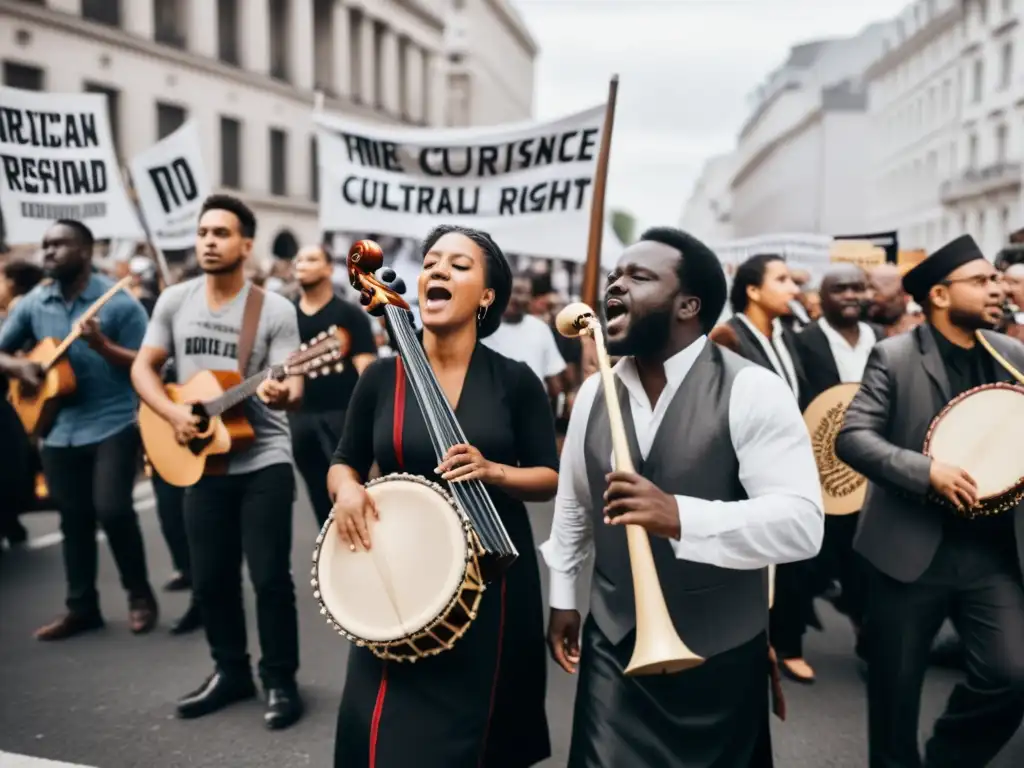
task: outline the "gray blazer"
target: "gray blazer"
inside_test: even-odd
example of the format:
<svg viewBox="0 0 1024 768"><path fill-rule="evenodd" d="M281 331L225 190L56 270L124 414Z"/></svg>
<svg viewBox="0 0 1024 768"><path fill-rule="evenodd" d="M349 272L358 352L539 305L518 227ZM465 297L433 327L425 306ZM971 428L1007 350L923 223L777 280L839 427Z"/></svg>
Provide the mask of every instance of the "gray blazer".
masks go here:
<svg viewBox="0 0 1024 768"><path fill-rule="evenodd" d="M942 540L944 514L949 514L924 500L930 486L930 459L921 453L929 426L936 415L952 399L947 374L929 325L921 325L909 332L882 341L873 348L864 373L862 385L848 409L835 446L838 457L870 480L853 547L879 570L900 582L915 582L929 566ZM1005 335L985 331L985 337L1000 354L1019 370L1024 370L1024 344ZM1003 514L1014 514L1018 559L1024 564L1024 503ZM1012 376L997 363L993 365L998 381L1012 381ZM1008 425L1009 429L1020 430L1020 425Z"/></svg>

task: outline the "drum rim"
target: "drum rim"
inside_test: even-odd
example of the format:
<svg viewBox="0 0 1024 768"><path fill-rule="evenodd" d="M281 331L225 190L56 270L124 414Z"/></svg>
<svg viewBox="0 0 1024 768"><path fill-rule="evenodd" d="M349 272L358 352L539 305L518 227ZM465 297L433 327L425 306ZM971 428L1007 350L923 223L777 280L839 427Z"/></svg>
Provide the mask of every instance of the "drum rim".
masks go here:
<svg viewBox="0 0 1024 768"><path fill-rule="evenodd" d="M929 458L935 458L931 453L934 434L938 426L948 415L951 410L965 400L984 391L1009 390L1024 395L1024 387L1014 382L1003 381L979 385L963 392L948 402L932 420L926 433L922 453ZM1006 488L982 500L977 507L967 511L966 516L970 518L998 514L1014 507L1024 498L1024 475ZM951 509L955 509L951 503L943 497L936 496L935 501Z"/></svg>
<svg viewBox="0 0 1024 768"><path fill-rule="evenodd" d="M410 634L387 641L371 641L354 634L342 626L324 601L319 583L319 568L323 542L334 521L333 509L316 539L312 557L311 586L320 609L320 614L325 617L327 625L351 642L360 647L368 647L376 654L376 648L388 648L403 644L416 637L434 624L430 623ZM468 520L451 495L439 485L421 476L404 473L393 473L373 479L364 484L366 488L397 480L408 480L431 489L436 492L451 505L453 512L458 515L464 532L468 534L471 529ZM472 559L472 544L467 537L467 556L463 563L463 578L452 595L435 618L435 622L449 614L464 592L465 578Z"/></svg>
<svg viewBox="0 0 1024 768"><path fill-rule="evenodd" d="M837 457L838 461L847 467L863 480L851 495L858 502L854 510L839 512L833 511L843 497L838 497L827 492L821 481L821 465L819 453L813 450L813 432L812 425L807 422L807 415L813 409L820 408L819 404L826 396L837 390L849 390L851 394L845 405L843 412L844 420L845 414L862 385L858 382L841 382L825 389L816 396L801 413L812 444L812 448L819 485L823 498L824 513L829 516L845 516L859 512L863 507L865 502L869 483L868 479Z"/></svg>

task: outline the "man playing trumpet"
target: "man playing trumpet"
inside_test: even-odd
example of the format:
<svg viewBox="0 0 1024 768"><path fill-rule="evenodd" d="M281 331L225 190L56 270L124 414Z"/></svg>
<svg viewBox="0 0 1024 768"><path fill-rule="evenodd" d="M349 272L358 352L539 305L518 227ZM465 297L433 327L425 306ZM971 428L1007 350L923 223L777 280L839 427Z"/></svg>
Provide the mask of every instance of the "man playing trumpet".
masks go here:
<svg viewBox="0 0 1024 768"><path fill-rule="evenodd" d="M811 558L819 551L823 533L822 500L810 441L795 399L781 378L707 341L706 335L720 315L726 296L726 279L716 256L702 243L679 229L651 229L621 255L606 292L608 353L624 356L612 370L634 472L614 471L629 463L612 459L617 415L609 410L599 377L590 377L581 388L568 426L550 539L541 548L551 573L549 644L556 661L569 673L580 671L569 760L570 768L611 768L621 766L770 766L772 762L768 716L767 565ZM625 669L648 616L661 609L662 591L672 626L680 638L668 638L689 655L691 670L655 677L630 677ZM626 525L647 529L657 575L650 583L633 582ZM590 614L583 628L575 602L576 582L592 546L596 552Z"/></svg>

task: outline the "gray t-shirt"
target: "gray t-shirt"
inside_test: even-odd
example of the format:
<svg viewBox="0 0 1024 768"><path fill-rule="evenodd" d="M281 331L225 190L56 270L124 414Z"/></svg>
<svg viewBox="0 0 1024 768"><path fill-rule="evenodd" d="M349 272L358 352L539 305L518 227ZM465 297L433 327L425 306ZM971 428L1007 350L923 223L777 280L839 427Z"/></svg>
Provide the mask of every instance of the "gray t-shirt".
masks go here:
<svg viewBox="0 0 1024 768"><path fill-rule="evenodd" d="M154 309L142 346L161 348L174 358L177 382L184 383L199 371L238 371L238 348L244 308L250 289L249 282L232 301L215 311L210 308L206 298L205 275L168 288L161 294ZM245 415L254 428L256 439L251 448L230 456L228 474L243 474L281 463L292 463L291 438L286 413L269 409L255 396L245 401ZM269 366L280 364L300 346L296 308L285 297L266 291L246 376L250 376Z"/></svg>

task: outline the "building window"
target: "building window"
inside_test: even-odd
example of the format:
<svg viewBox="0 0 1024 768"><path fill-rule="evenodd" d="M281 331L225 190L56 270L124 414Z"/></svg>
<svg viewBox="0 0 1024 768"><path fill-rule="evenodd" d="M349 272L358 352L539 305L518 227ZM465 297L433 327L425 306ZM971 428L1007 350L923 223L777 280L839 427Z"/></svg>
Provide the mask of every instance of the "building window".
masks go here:
<svg viewBox="0 0 1024 768"><path fill-rule="evenodd" d="M1013 55L1013 43L1008 41L1003 45L1001 53L1000 89L1005 89L1011 86L1013 76L1013 66L1014 62Z"/></svg>
<svg viewBox="0 0 1024 768"><path fill-rule="evenodd" d="M157 140L160 140L168 136L178 129L185 121L187 117L187 113L185 109L180 106L157 102L157 125L158 133Z"/></svg>
<svg viewBox="0 0 1024 768"><path fill-rule="evenodd" d="M5 86L32 91L44 91L44 72L41 68L4 61L3 66L3 81Z"/></svg>
<svg viewBox="0 0 1024 768"><path fill-rule="evenodd" d="M237 0L217 0L218 4L217 10L218 24L218 58L222 61L236 66L240 64L238 38L239 27L238 4Z"/></svg>
<svg viewBox="0 0 1024 768"><path fill-rule="evenodd" d="M316 135L310 137L310 182L309 197L314 202L319 202L319 181L318 148Z"/></svg>
<svg viewBox="0 0 1024 768"><path fill-rule="evenodd" d="M271 128L270 133L270 190L272 195L281 196L287 196L287 137L284 131Z"/></svg>
<svg viewBox="0 0 1024 768"><path fill-rule="evenodd" d="M182 49L186 48L187 39L185 29L185 16L179 0L153 0L154 6L154 38L157 42ZM134 0L139 3L142 0Z"/></svg>
<svg viewBox="0 0 1024 768"><path fill-rule="evenodd" d="M384 89L383 80L384 69L383 54L383 41L386 30L382 23L373 20L373 43L374 47L373 56L374 78L372 99L370 103L378 109L383 109L383 94Z"/></svg>
<svg viewBox="0 0 1024 768"><path fill-rule="evenodd" d="M995 132L996 144L996 163L1003 163L1006 159L1008 130L1005 124L998 125Z"/></svg>
<svg viewBox="0 0 1024 768"><path fill-rule="evenodd" d="M108 116L112 138L117 156L121 157L120 144L120 117L119 102L120 92L116 89L111 88L87 81L84 85L84 90L89 93L96 93L105 95L107 104Z"/></svg>
<svg viewBox="0 0 1024 768"><path fill-rule="evenodd" d="M942 107L941 107L943 114L947 113L950 109L951 105L951 96L952 86L951 81L947 79L943 84L942 91Z"/></svg>
<svg viewBox="0 0 1024 768"><path fill-rule="evenodd" d="M82 0L82 17L89 20L116 27L121 25L121 5L120 0Z"/></svg>
<svg viewBox="0 0 1024 768"><path fill-rule="evenodd" d="M226 188L241 189L241 139L242 127L239 121L231 118L221 117L220 122L221 186Z"/></svg>
<svg viewBox="0 0 1024 768"><path fill-rule="evenodd" d="M363 51L361 29L361 24L365 21L363 15L357 10L349 8L349 38L348 42L349 66L350 75L349 80L349 92L353 101L357 103L367 103L367 95L362 92Z"/></svg>
<svg viewBox="0 0 1024 768"><path fill-rule="evenodd" d="M968 143L968 169L972 170L977 168L978 162L978 138L976 134L972 134L969 138Z"/></svg>
<svg viewBox="0 0 1024 768"><path fill-rule="evenodd" d="M288 56L289 52L288 38L290 34L288 7L286 0L269 0L270 46L270 73L272 77L286 81L290 79Z"/></svg>
<svg viewBox="0 0 1024 768"><path fill-rule="evenodd" d="M981 101L983 95L984 85L984 71L983 62L980 58L974 61L973 70L973 86L972 101L976 103Z"/></svg>

